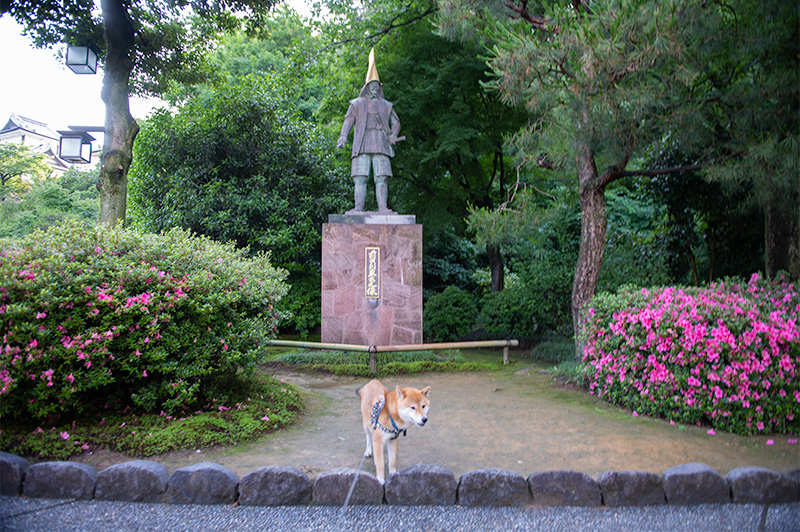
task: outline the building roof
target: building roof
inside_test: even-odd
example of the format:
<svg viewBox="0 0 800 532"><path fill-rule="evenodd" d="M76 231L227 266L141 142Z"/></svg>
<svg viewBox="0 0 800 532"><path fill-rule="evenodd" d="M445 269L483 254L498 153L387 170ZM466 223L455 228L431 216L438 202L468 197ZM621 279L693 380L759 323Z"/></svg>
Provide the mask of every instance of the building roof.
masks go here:
<svg viewBox="0 0 800 532"><path fill-rule="evenodd" d="M48 124L20 116L12 113L7 122L0 131L0 134L6 133L18 130L22 130L28 132L44 137L49 138L57 142L59 140L59 136L57 133L50 129Z"/></svg>

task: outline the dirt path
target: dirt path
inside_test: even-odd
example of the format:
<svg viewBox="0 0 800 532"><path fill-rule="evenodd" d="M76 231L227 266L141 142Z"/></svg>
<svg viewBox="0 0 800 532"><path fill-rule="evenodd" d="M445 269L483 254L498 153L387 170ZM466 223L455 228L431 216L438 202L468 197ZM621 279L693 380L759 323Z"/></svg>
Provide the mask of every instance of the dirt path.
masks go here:
<svg viewBox="0 0 800 532"><path fill-rule="evenodd" d="M449 468L457 477L465 472L490 467L507 469L524 475L543 470L567 469L585 472L593 476L609 470L641 470L659 473L670 467L689 462L704 462L724 475L734 468L747 465L760 466L786 472L800 467L800 444L788 443L798 436L743 437L722 433L707 435L706 428L673 426L664 421L629 414L580 391L552 387L550 375L535 366L523 365L521 370L486 373L430 374L383 381L388 386L432 386L429 422L425 427L412 427L399 444L398 469L420 463L434 463ZM358 467L366 441L361 427L358 398L353 391L367 380L284 371L278 376L307 392L308 411L298 423L287 430L265 436L256 442L229 447L170 453L150 458L174 470L194 463L208 461L224 465L240 476L260 466L277 465L297 467L312 476L335 467ZM132 458L114 453L92 453L74 458L101 469ZM374 474L372 459L364 461L364 470Z"/></svg>

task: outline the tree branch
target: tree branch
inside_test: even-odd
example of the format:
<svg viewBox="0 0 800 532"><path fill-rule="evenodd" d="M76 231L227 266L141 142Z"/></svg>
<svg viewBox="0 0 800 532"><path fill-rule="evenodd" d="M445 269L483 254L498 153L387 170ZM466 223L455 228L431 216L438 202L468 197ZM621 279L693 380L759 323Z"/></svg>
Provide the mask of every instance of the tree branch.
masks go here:
<svg viewBox="0 0 800 532"><path fill-rule="evenodd" d="M522 0L519 6L515 3L511 1L506 1L505 3L506 7L515 13L521 19L527 22L536 29L549 30L547 18L532 15L527 8L528 0Z"/></svg>
<svg viewBox="0 0 800 532"><path fill-rule="evenodd" d="M398 13L394 18L390 20L387 26L371 34L364 37L356 37L345 39L340 41L336 41L320 49L319 53L323 52L335 47L345 44L358 41L378 41L383 37L387 35L396 29L414 24L437 11L436 7L433 5L421 13L403 22L396 22L403 14L403 12Z"/></svg>

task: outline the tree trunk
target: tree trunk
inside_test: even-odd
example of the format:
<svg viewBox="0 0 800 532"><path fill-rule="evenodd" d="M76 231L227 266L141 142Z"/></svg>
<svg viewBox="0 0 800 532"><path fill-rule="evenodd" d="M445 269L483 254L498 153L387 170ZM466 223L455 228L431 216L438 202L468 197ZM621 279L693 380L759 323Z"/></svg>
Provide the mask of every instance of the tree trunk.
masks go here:
<svg viewBox="0 0 800 532"><path fill-rule="evenodd" d="M491 281L491 288L492 292L498 292L504 290L504 261L499 246L487 244L486 249L490 261Z"/></svg>
<svg viewBox="0 0 800 532"><path fill-rule="evenodd" d="M581 206L581 235L578 259L573 285L571 306L577 359L582 360L585 341L584 336L584 313L596 292L604 254L607 223L606 201L604 195L605 183L598 178L592 149L587 145L582 143L577 149L579 186L579 198Z"/></svg>
<svg viewBox="0 0 800 532"><path fill-rule="evenodd" d="M130 113L129 100L129 78L134 65L131 56L134 44L134 30L126 8L122 0L102 0L102 9L107 49L105 64L105 72L101 96L106 106L104 145L98 187L101 199L100 222L108 224L123 223L126 215L127 191L127 176L133 158L132 153L134 140L140 128Z"/></svg>
<svg viewBox="0 0 800 532"><path fill-rule="evenodd" d="M798 198L791 198L795 201L789 201L785 198L777 198L773 197L764 208L765 228L765 268L767 277L774 277L779 271L786 271L794 281L800 278L800 208L797 204Z"/></svg>

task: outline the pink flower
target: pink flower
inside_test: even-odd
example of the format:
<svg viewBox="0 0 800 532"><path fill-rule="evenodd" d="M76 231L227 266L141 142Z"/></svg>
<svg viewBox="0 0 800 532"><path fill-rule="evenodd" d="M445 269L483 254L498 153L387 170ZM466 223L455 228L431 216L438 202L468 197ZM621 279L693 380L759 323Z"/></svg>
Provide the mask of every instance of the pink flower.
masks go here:
<svg viewBox="0 0 800 532"><path fill-rule="evenodd" d="M260 419L263 421L269 421L269 419L268 415L266 415Z"/></svg>
<svg viewBox="0 0 800 532"><path fill-rule="evenodd" d="M65 431L60 433L60 437L64 440L65 440L69 439L70 435Z"/></svg>
<svg viewBox="0 0 800 532"><path fill-rule="evenodd" d="M148 376L146 371L147 370L143 371L142 377L146 377Z"/></svg>
<svg viewBox="0 0 800 532"><path fill-rule="evenodd" d="M798 439L789 439L788 438L787 443L792 444L796 444L798 443Z"/></svg>
<svg viewBox="0 0 800 532"><path fill-rule="evenodd" d="M87 451L89 448L88 444L84 443L82 446L82 449L85 451Z"/></svg>
<svg viewBox="0 0 800 532"><path fill-rule="evenodd" d="M46 317L48 315L44 312L40 312L36 314L36 319L42 319Z"/></svg>
<svg viewBox="0 0 800 532"><path fill-rule="evenodd" d="M709 429L707 432L708 435L714 435L716 434L714 430L713 429Z"/></svg>
<svg viewBox="0 0 800 532"><path fill-rule="evenodd" d="M774 441L770 439L766 441L766 445L774 445Z"/></svg>
<svg viewBox="0 0 800 532"><path fill-rule="evenodd" d="M633 418L638 416L638 412L634 410L632 413ZM286 390L281 390L284 391Z"/></svg>

